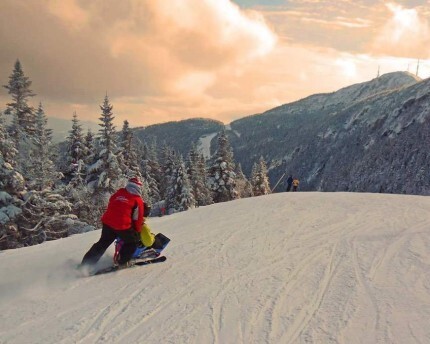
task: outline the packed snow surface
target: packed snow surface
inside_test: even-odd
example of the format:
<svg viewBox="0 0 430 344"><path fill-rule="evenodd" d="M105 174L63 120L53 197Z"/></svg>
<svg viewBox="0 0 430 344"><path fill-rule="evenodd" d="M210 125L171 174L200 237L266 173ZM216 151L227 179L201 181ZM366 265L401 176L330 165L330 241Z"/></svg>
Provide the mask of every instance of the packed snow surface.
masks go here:
<svg viewBox="0 0 430 344"><path fill-rule="evenodd" d="M99 230L32 247L2 252L0 256L0 343L275 343L430 343L430 197L370 194L332 193L280 193L209 206L161 218L152 218L148 221L154 232L162 232L173 240L165 250L168 260L160 264L123 270L112 274L79 278L74 268L86 251L99 236ZM112 247L100 262L100 266L109 266L113 251Z"/></svg>

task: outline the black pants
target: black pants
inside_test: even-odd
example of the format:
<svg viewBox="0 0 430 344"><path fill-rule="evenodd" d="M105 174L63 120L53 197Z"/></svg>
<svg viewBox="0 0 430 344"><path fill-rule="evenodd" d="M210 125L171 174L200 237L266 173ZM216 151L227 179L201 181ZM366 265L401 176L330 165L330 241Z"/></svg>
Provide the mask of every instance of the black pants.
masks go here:
<svg viewBox="0 0 430 344"><path fill-rule="evenodd" d="M100 238L98 242L93 245L90 249L84 256L81 265L95 265L107 249L114 241L119 236L124 242L123 246L121 247L120 256L118 263L123 264L129 261L132 257L136 249L138 240L138 236L137 232L133 229L125 230L115 230L108 226L104 224L103 225Z"/></svg>
<svg viewBox="0 0 430 344"><path fill-rule="evenodd" d="M291 190L291 186L293 185L289 184L288 183L286 191L289 192Z"/></svg>

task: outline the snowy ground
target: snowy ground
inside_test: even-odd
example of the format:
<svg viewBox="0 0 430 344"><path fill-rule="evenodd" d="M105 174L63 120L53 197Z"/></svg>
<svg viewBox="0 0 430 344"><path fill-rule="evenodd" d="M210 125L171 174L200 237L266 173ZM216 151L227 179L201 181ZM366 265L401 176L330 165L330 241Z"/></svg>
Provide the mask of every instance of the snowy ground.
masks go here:
<svg viewBox="0 0 430 344"><path fill-rule="evenodd" d="M334 193L280 193L271 195L210 206L166 217L151 219L150 224L155 232L162 232L173 239L165 252L169 259L162 264L125 270L112 274L78 279L73 267L99 235L98 231L32 247L0 253L0 343L7 343L302 343L430 343L430 197ZM99 265L108 265L112 254L111 249Z"/></svg>

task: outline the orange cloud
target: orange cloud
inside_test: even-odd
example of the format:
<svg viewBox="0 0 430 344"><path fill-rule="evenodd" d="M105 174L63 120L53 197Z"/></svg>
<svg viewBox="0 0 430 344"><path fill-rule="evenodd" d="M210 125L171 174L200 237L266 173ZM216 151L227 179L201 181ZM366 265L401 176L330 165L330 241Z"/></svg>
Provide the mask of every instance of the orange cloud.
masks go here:
<svg viewBox="0 0 430 344"><path fill-rule="evenodd" d="M60 0L62 1L54 0L48 0L47 5L48 11L52 14L60 19L64 25L74 30L78 30L88 23L89 19L88 13L80 7L76 2L76 0Z"/></svg>
<svg viewBox="0 0 430 344"><path fill-rule="evenodd" d="M392 15L382 27L375 40L372 45L372 50L377 53L394 56L416 58L430 58L430 25L427 19L421 16L416 8L407 9L398 4L388 3L386 6Z"/></svg>
<svg viewBox="0 0 430 344"><path fill-rule="evenodd" d="M243 10L230 0L103 0L79 1L1 0L0 5L0 23L7 23L8 30L0 30L2 53L0 57L0 79L6 84L16 58L20 58L25 72L33 82L32 88L38 95L35 99L35 106L42 99L47 115L70 119L74 110L78 111L79 119L98 121L99 107L107 90L114 109L117 127L126 119L134 126L156 123L193 117L206 117L220 120L226 123L238 118L255 113L320 92L331 92L348 85L374 78L380 64L382 73L397 70L415 69L416 60L384 57L386 52L404 43L411 43L414 38L402 39L414 30L407 18L419 21L419 39L408 48L404 47L397 51L411 51L422 47L428 36L425 7L409 11L394 5L365 6L352 0L315 2L292 1L282 10ZM419 72L430 74L430 61L422 60ZM8 101L6 89L0 89L0 106ZM369 46L376 31L383 44ZM403 26L397 23L396 12L404 15ZM394 28L402 27L394 36ZM386 50L379 48L387 43Z"/></svg>
<svg viewBox="0 0 430 344"><path fill-rule="evenodd" d="M198 89L205 90L216 78L216 74L219 69L232 64L238 65L244 63L250 62L254 59L265 55L273 49L276 41L276 36L267 26L262 16L253 11L243 12L229 0L190 0L186 1L170 0L171 1L138 2L139 6L131 11L129 17L111 30L108 35L112 54L118 58L126 56L131 57L141 63L153 77L164 82L158 86L165 92L192 91ZM146 21L149 12L151 19L149 25Z"/></svg>

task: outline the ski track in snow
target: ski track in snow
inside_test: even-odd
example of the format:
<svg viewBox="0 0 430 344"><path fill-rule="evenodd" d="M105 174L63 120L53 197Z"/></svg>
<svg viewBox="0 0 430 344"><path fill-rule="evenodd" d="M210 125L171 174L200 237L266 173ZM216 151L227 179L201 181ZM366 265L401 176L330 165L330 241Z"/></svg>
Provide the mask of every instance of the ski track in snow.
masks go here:
<svg viewBox="0 0 430 344"><path fill-rule="evenodd" d="M73 268L93 242L98 239L99 232L83 234L33 247L0 253L0 343L117 343L121 342L206 343L430 343L430 197L335 193L280 193L205 207L165 217L150 219L151 229L165 233L172 240L164 253L169 257L164 263L124 270L111 274L83 278L76 275ZM113 251L111 247L99 265L109 265Z"/></svg>

